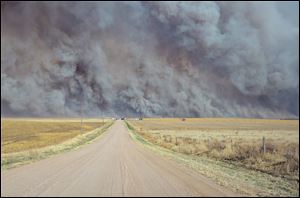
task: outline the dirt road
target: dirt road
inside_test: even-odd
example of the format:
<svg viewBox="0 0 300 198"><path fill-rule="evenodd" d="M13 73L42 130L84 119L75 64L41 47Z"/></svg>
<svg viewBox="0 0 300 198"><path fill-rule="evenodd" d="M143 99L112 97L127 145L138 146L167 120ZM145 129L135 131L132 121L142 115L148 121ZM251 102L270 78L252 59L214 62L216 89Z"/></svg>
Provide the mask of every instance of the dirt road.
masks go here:
<svg viewBox="0 0 300 198"><path fill-rule="evenodd" d="M172 161L164 158L148 150L137 144L131 139L123 121L116 121L101 138L92 143L78 150L73 151L55 156L44 160L17 168L1 172L1 196L233 196L234 194L225 190L208 179L191 170Z"/></svg>

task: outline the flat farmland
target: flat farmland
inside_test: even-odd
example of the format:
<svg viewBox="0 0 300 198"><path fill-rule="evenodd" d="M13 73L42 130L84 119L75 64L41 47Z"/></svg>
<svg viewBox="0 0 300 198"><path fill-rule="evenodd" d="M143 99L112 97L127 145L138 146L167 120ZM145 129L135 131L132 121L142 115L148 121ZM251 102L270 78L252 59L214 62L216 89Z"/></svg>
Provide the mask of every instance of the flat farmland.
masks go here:
<svg viewBox="0 0 300 198"><path fill-rule="evenodd" d="M241 172L240 178L230 177L225 176L223 181L219 181L226 185L229 183L224 181L233 179L242 183L241 179L245 176L246 186L250 186L247 182L254 182L252 191L248 188L242 192L247 192L251 195L282 195L282 193L276 192L275 185L271 183L261 190L260 194L255 189L263 188L261 186L257 187L257 183L261 183L264 179L259 177L263 174L276 178L285 184L290 191L297 194L299 190L299 120L293 120L250 119L230 118L188 118L184 119L178 118L148 118L141 120L129 120L128 123L134 130L138 136L158 147L169 150L175 154L188 156L194 159L192 161L205 159L212 160L217 163L223 163L224 166L230 165L234 168L241 167L248 171L253 171L259 175L251 181L250 176ZM213 174L217 173L216 166L214 170L205 170L205 174L209 176L219 177ZM242 189L240 185L236 184L235 188ZM222 167L222 175L227 173ZM268 189L273 193L267 193ZM240 175L233 172L232 174Z"/></svg>
<svg viewBox="0 0 300 198"><path fill-rule="evenodd" d="M283 120L261 119L225 118L184 118L185 120L178 118L145 118L142 120L136 120L130 119L130 123L131 122L141 126L146 129L155 130L164 129L162 130L171 129L179 130L188 129L190 130L195 129L197 130L202 129L218 129L222 130L227 129L240 129L238 130L244 129L249 130L253 129L258 130L293 130L291 131L299 130L299 120Z"/></svg>
<svg viewBox="0 0 300 198"><path fill-rule="evenodd" d="M102 129L112 123L109 119L83 119L82 128L81 130L81 119L57 119L47 118L43 119L29 118L3 118L1 121L1 168L9 168L23 163L45 158L50 155L75 148L93 139L102 133Z"/></svg>
<svg viewBox="0 0 300 198"><path fill-rule="evenodd" d="M1 119L1 140L2 146L1 153L12 153L32 149L41 148L47 146L58 144L74 137L80 134L80 130L81 126L80 119L30 119ZM95 120L84 120L82 127L82 133L85 133L102 126L103 125L102 121L93 119Z"/></svg>

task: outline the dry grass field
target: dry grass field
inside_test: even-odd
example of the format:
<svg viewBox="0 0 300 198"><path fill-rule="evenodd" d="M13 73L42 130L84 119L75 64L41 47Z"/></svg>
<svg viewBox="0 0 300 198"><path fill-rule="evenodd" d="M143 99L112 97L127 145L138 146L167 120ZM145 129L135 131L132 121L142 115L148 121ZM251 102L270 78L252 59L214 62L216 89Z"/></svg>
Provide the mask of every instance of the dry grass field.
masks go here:
<svg viewBox="0 0 300 198"><path fill-rule="evenodd" d="M11 153L23 151L32 149L36 149L52 145L58 144L74 137L80 134L80 119L28 119L1 119L1 142L2 146L1 153ZM88 132L103 125L102 120L84 120L82 127L82 133Z"/></svg>
<svg viewBox="0 0 300 198"><path fill-rule="evenodd" d="M155 145L171 151L177 153L195 157L203 157L217 161L222 162L269 175L273 177L284 178L290 181L295 185L299 185L299 120L278 120L256 119L218 118L189 118L185 119L175 118L151 118L153 119L131 120L128 122L141 137ZM266 141L263 145L263 137Z"/></svg>
<svg viewBox="0 0 300 198"><path fill-rule="evenodd" d="M43 159L49 156L70 150L78 148L83 145L92 141L103 133L113 122L109 119L83 119L82 130L80 133L81 125L81 119L43 119L21 118L5 118L1 120L1 169L7 169L38 160Z"/></svg>

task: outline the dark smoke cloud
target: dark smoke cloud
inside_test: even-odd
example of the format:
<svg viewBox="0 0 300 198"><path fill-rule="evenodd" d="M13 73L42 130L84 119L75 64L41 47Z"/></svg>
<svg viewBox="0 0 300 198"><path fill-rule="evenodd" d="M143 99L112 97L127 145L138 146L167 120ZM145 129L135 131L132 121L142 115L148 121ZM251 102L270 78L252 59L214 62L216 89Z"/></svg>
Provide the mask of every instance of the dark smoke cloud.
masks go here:
<svg viewBox="0 0 300 198"><path fill-rule="evenodd" d="M253 117L299 117L299 2L289 3L253 2L87 2L1 2L1 93L2 115L61 116L79 116L81 100L84 112L88 116L110 115L143 116L230 116Z"/></svg>

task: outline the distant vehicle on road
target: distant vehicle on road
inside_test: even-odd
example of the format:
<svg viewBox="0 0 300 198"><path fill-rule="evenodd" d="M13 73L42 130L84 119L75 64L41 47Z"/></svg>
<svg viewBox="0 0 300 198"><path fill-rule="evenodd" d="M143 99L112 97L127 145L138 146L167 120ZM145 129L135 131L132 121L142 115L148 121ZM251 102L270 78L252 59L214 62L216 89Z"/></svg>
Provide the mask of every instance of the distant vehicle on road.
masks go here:
<svg viewBox="0 0 300 198"><path fill-rule="evenodd" d="M125 117L122 117L121 120L125 120Z"/></svg>

